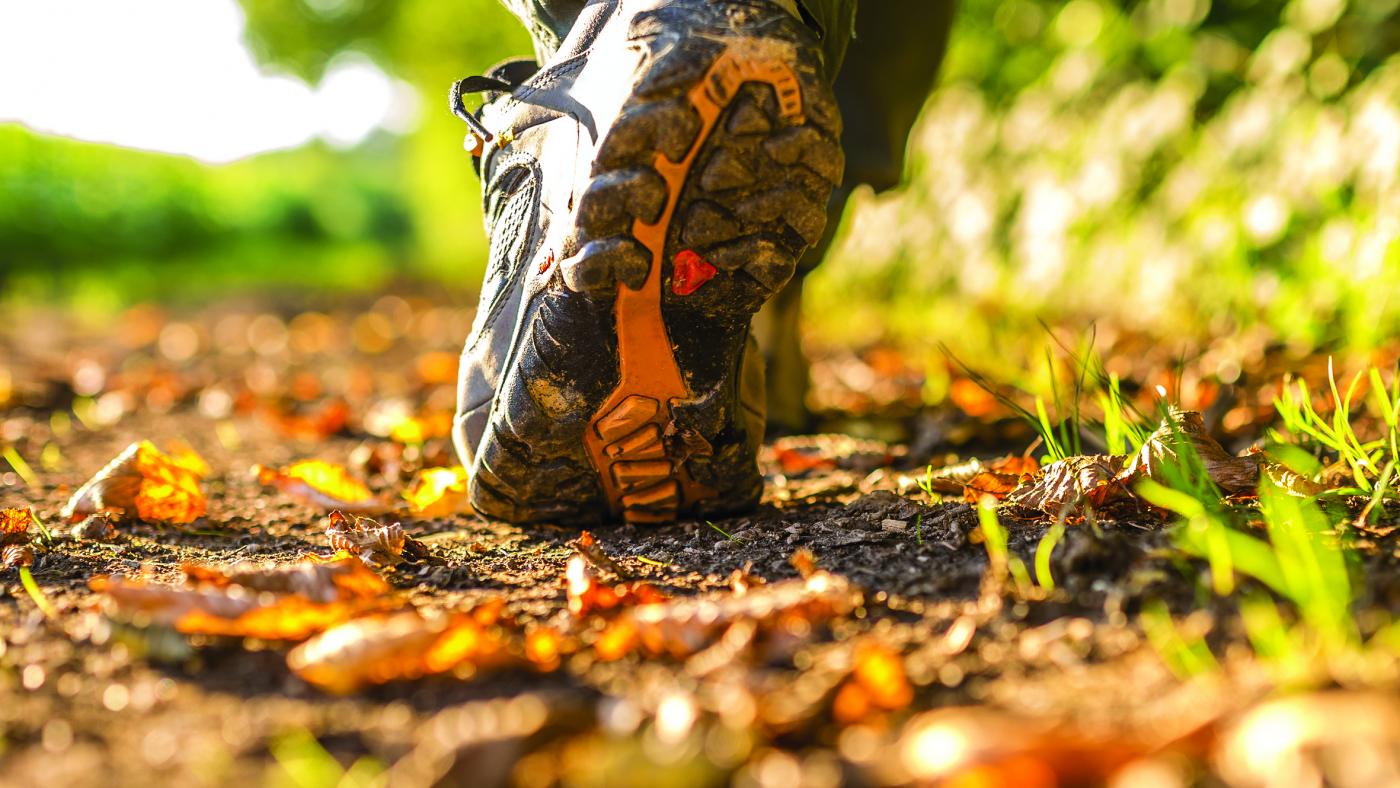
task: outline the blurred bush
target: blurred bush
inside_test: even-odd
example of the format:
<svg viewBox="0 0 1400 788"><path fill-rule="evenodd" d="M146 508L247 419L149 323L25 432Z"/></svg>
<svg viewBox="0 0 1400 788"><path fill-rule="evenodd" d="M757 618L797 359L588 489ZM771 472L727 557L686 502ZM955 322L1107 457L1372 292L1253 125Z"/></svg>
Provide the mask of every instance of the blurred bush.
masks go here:
<svg viewBox="0 0 1400 788"><path fill-rule="evenodd" d="M352 150L340 151L318 144L223 165L206 165L185 158L67 141L0 124L0 279L0 292L11 298L53 299L93 306L202 295L294 283L300 286L379 288L392 278L408 277L447 282L469 292L479 284L485 248L479 213L479 186L461 146L462 126L445 108L450 82L509 56L529 53L529 38L494 0L442 3L429 0L244 0L249 46L268 65L315 82L337 58L367 56L387 72L415 87L422 99L416 131L402 138L381 132Z"/></svg>
<svg viewBox="0 0 1400 788"><path fill-rule="evenodd" d="M74 288L106 292L101 298L113 306L172 295L219 292L228 286L294 281L306 284L341 285L335 258L352 247L372 246L376 251L369 282L396 257L406 257L415 227L396 179L397 142L380 137L349 153L314 145L215 167L181 157L128 150L39 135L14 125L0 128L0 238L0 284L7 295L72 300ZM308 252L323 264L298 265Z"/></svg>
<svg viewBox="0 0 1400 788"><path fill-rule="evenodd" d="M997 337L1024 337L1039 319L1104 322L1184 342L1254 330L1309 348L1324 344L1365 348L1395 336L1400 327L1400 301L1392 297L1400 277L1400 64L1395 0L1147 0L1143 2L973 0L965 5L943 84L931 98L912 144L910 184L899 192L854 200L840 246L808 290L817 314L843 314L815 326L831 342L893 340L929 347L943 340L996 355Z"/></svg>

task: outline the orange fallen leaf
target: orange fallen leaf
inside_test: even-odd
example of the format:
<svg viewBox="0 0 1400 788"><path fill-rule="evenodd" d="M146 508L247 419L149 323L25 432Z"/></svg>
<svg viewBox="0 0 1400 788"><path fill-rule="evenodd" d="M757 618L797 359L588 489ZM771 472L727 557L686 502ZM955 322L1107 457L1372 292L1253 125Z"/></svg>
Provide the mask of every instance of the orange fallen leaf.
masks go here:
<svg viewBox="0 0 1400 788"><path fill-rule="evenodd" d="M862 594L843 577L816 569L807 577L751 587L742 595L731 594L715 598L658 599L640 602L623 610L594 644L599 659L616 659L636 649L649 656L688 657L719 642L733 626L754 627L754 632L743 640L743 646L762 649L764 660L786 656L812 638L822 623L849 613L861 604Z"/></svg>
<svg viewBox="0 0 1400 788"><path fill-rule="evenodd" d="M471 512L471 507L467 500L468 471L458 466L449 468L430 468L420 471L408 489L402 495L412 513L426 517L438 517Z"/></svg>
<svg viewBox="0 0 1400 788"><path fill-rule="evenodd" d="M878 441L860 439L840 434L818 434L802 436L791 436L777 439L771 446L773 458L785 474L796 476L815 470L841 469L862 472L869 472L888 465L894 461L896 455L889 445Z"/></svg>
<svg viewBox="0 0 1400 788"><path fill-rule="evenodd" d="M166 449L172 463L191 472L200 479L207 478L212 472L210 467L203 457L196 452L190 444L182 439L177 439L166 442Z"/></svg>
<svg viewBox="0 0 1400 788"><path fill-rule="evenodd" d="M1028 455L1009 455L986 462L984 466L987 471L1003 474L1030 475L1036 473L1040 468L1039 463L1032 457Z"/></svg>
<svg viewBox="0 0 1400 788"><path fill-rule="evenodd" d="M970 503L976 503L984 496L990 496L996 499L1004 498L1016 489L1021 484L1022 478L1019 474L1005 474L985 471L975 475L964 485L963 492L964 500Z"/></svg>
<svg viewBox="0 0 1400 788"><path fill-rule="evenodd" d="M965 501L976 504L984 496L989 495L997 499L1003 499L1019 487L1039 470L1039 464L1030 456L1010 455L980 464L980 469L964 482L963 495Z"/></svg>
<svg viewBox="0 0 1400 788"><path fill-rule="evenodd" d="M261 484L274 487L305 504L321 508L363 514L379 512L386 508L383 501L373 494L363 482L350 475L349 471L342 466L318 460L307 460L294 463L284 469L275 469L260 465L253 466L253 472Z"/></svg>
<svg viewBox="0 0 1400 788"><path fill-rule="evenodd" d="M777 449L775 456L783 472L789 475L797 475L816 470L829 470L838 467L835 459L812 452L794 448Z"/></svg>
<svg viewBox="0 0 1400 788"><path fill-rule="evenodd" d="M789 562L798 572L801 577L806 578L811 576L820 570L817 565L815 557L809 549L804 547L796 550L789 558Z"/></svg>
<svg viewBox="0 0 1400 788"><path fill-rule="evenodd" d="M207 513L207 502L199 486L199 477L189 469L178 465L148 441L139 441L129 446L75 493L62 510L62 517L72 522L100 511L111 510L128 517L133 516L150 522L189 523Z"/></svg>
<svg viewBox="0 0 1400 788"><path fill-rule="evenodd" d="M6 508L0 511L0 544L22 544L30 541L29 528L37 520L32 509Z"/></svg>
<svg viewBox="0 0 1400 788"><path fill-rule="evenodd" d="M484 625L468 614L458 614L445 618L425 618L416 612L409 611L361 618L343 623L316 636L291 651L287 658L288 667L302 679L328 692L345 694L366 686L466 669L473 672L503 667L516 661L503 634L493 627Z"/></svg>
<svg viewBox="0 0 1400 788"><path fill-rule="evenodd" d="M115 576L97 576L88 583L92 589L104 595L112 615L146 625L163 625L182 633L298 641L345 620L389 606L393 601L388 584L355 557L344 555L331 560L303 560L293 564L237 564L229 566L186 564L184 585L174 586Z"/></svg>

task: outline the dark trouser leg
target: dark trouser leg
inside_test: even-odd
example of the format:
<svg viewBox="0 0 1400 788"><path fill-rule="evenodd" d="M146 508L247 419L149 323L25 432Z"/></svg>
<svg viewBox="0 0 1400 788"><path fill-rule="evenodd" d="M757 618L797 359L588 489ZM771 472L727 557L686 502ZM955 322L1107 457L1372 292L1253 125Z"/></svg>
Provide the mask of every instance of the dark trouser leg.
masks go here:
<svg viewBox="0 0 1400 788"><path fill-rule="evenodd" d="M804 255L792 280L757 316L754 327L766 360L769 432L779 434L805 431L811 428L806 402L809 381L808 366L800 341L800 307L803 279L825 256L847 199L853 188L866 183L879 192L896 186L902 178L909 133L934 83L950 31L954 8L954 0L870 0L861 4L855 22L856 36L845 50L844 63L834 85L846 127L842 139L847 165L844 183L832 196L829 209L830 220L825 237ZM839 14L847 4L836 2L826 4L827 13Z"/></svg>

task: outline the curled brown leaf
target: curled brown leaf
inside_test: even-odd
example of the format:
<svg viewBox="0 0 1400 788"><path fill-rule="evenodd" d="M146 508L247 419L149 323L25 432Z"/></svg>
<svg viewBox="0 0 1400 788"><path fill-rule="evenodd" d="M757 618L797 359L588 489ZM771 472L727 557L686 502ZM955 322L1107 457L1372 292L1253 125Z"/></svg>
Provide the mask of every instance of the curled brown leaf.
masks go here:
<svg viewBox="0 0 1400 788"><path fill-rule="evenodd" d="M406 559L419 558L427 554L421 542L405 534L399 523L384 525L370 518L348 515L339 511L333 511L328 518L326 533L329 545L334 549L356 555L368 565L379 567L392 567Z"/></svg>

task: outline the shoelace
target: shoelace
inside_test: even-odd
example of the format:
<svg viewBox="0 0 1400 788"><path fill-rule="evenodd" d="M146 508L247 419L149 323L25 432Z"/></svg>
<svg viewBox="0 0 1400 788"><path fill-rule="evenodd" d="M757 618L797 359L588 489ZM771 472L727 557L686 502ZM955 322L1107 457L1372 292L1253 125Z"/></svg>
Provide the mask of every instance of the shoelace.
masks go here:
<svg viewBox="0 0 1400 788"><path fill-rule="evenodd" d="M514 92L519 86L496 78L483 76L470 76L455 82L450 89L449 102L451 113L466 123L471 130L475 134L484 142L491 142L495 137L481 122L479 118L465 108L463 100L464 95L493 91L508 93Z"/></svg>

